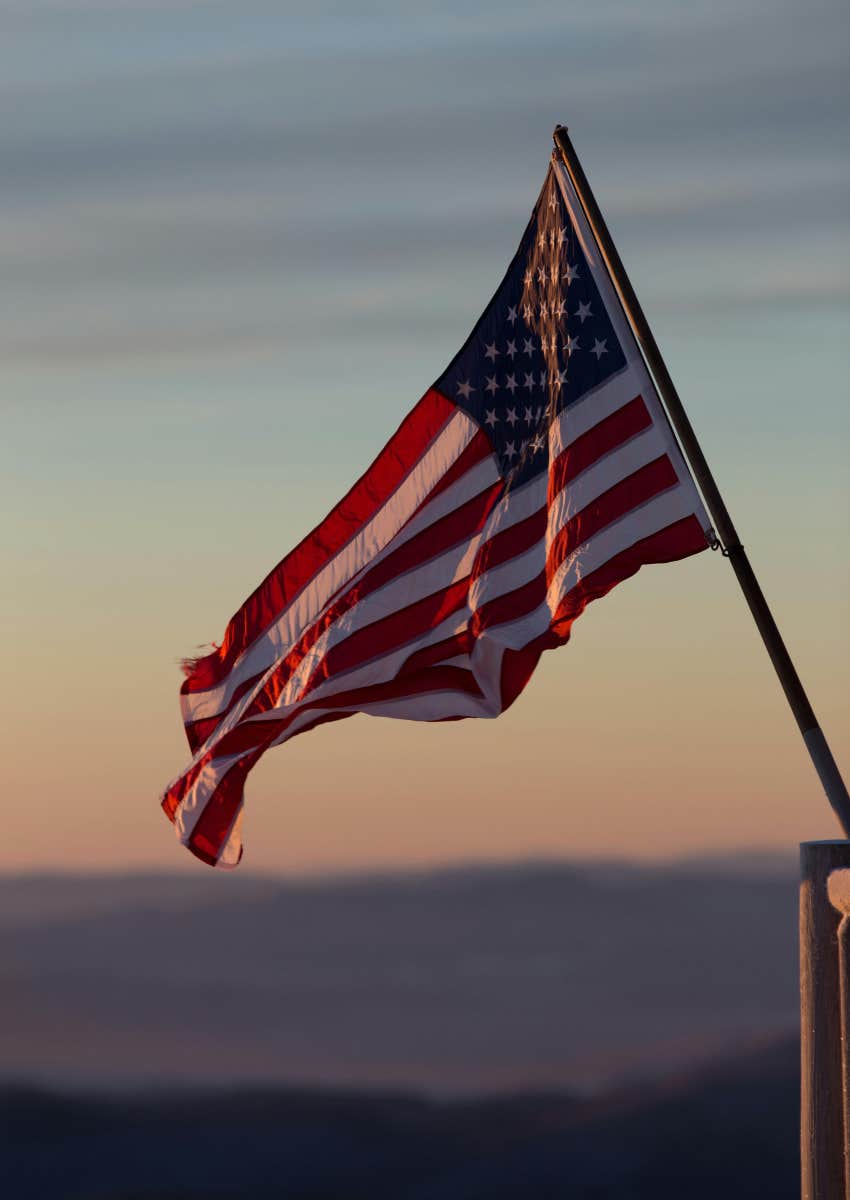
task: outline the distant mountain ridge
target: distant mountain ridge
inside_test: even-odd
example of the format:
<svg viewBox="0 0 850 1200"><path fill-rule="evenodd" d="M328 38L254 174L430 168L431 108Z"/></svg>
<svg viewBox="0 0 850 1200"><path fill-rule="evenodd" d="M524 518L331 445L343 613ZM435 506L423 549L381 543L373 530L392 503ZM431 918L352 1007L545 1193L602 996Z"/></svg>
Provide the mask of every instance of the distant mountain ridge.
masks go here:
<svg viewBox="0 0 850 1200"><path fill-rule="evenodd" d="M358 878L285 880L204 872L168 877L5 877L0 885L0 1079L95 1087L250 1084L411 1088L441 1095L543 1088L598 1090L625 1079L656 1077L797 1027L796 875L791 867L722 862L660 865L517 863Z"/></svg>
<svg viewBox="0 0 850 1200"><path fill-rule="evenodd" d="M0 925L89 910L103 905L111 908L116 901L167 904L205 900L234 893L241 898L277 890L306 890L442 883L460 879L509 878L555 872L609 883L623 877L631 879L700 875L786 879L797 876L798 856L796 849L781 851L746 848L738 852L701 854L659 861L604 859L578 860L534 857L515 860L487 860L408 868L279 875L241 870L232 875L194 869L188 872L172 873L137 870L129 872L90 872L29 871L0 873Z"/></svg>

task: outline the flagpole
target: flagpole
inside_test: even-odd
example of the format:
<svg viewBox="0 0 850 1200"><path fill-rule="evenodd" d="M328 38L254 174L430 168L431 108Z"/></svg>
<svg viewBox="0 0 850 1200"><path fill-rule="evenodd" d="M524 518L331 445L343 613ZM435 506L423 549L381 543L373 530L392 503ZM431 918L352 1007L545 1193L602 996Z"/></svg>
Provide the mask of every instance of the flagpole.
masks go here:
<svg viewBox="0 0 850 1200"><path fill-rule="evenodd" d="M765 645L827 797L847 837L850 838L850 796L747 556L628 276L565 127L558 124L553 135L555 143L619 295L620 300L657 387L669 419L706 504L724 555L730 562Z"/></svg>

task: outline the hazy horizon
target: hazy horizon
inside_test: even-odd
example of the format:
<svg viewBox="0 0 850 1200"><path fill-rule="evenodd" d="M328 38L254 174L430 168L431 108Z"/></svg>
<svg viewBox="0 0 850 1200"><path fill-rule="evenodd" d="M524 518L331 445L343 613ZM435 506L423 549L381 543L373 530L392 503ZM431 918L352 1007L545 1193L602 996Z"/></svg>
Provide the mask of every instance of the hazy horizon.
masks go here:
<svg viewBox="0 0 850 1200"><path fill-rule="evenodd" d="M725 871L735 875L785 874L796 871L799 861L799 847L765 847L756 844L725 850L696 851L690 854L637 857L606 855L580 856L535 854L495 857L440 857L433 860L398 864L374 862L352 867L325 865L294 870L283 867L247 865L238 872L238 877L260 882L301 885L315 882L329 885L397 878L408 879L507 871L521 872L552 868L570 870L622 870L627 873ZM87 880L126 880L158 878L184 878L184 872L175 869L174 864L123 868L105 862L94 867L42 867L0 870L0 881L48 879ZM212 872L191 871L190 877L212 878Z"/></svg>

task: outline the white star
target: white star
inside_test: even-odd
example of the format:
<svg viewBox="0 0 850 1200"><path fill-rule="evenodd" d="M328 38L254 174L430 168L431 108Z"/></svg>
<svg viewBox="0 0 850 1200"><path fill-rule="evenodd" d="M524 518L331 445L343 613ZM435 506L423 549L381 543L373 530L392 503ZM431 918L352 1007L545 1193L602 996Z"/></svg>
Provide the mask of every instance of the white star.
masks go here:
<svg viewBox="0 0 850 1200"><path fill-rule="evenodd" d="M566 236L566 232L564 228L560 227L557 232L557 236L558 246L562 245L564 241Z"/></svg>
<svg viewBox="0 0 850 1200"><path fill-rule="evenodd" d="M545 388L547 380L547 374L546 370L542 370L540 374L540 385L541 389ZM540 409L537 413L539 414Z"/></svg>
<svg viewBox="0 0 850 1200"><path fill-rule="evenodd" d="M512 360L517 353L516 343L515 340L509 340L507 343L506 353Z"/></svg>
<svg viewBox="0 0 850 1200"><path fill-rule="evenodd" d="M557 198L553 190L549 196L548 204L550 209L554 209L557 208Z"/></svg>
<svg viewBox="0 0 850 1200"><path fill-rule="evenodd" d="M536 453L543 449L545 442L541 434L538 431L531 443L533 452Z"/></svg>
<svg viewBox="0 0 850 1200"><path fill-rule="evenodd" d="M578 273L577 268L573 265L568 265L564 277L568 285L572 283L574 279L578 277Z"/></svg>
<svg viewBox="0 0 850 1200"><path fill-rule="evenodd" d="M535 379L533 373L526 373L525 376L524 387L529 390L533 390L535 386Z"/></svg>
<svg viewBox="0 0 850 1200"><path fill-rule="evenodd" d="M547 302L543 301L540 306L540 316L545 320L548 314L548 307Z"/></svg>
<svg viewBox="0 0 850 1200"><path fill-rule="evenodd" d="M538 245L540 249L546 249L546 237L545 233L541 233L538 238Z"/></svg>
<svg viewBox="0 0 850 1200"><path fill-rule="evenodd" d="M494 361L498 354L495 341L493 343L485 344L485 357L492 361Z"/></svg>
<svg viewBox="0 0 850 1200"><path fill-rule="evenodd" d="M506 379L505 388L509 390L513 396L518 385L514 374L510 374Z"/></svg>
<svg viewBox="0 0 850 1200"><path fill-rule="evenodd" d="M547 280L547 273L544 267L540 267L538 270L538 281L543 284L545 284Z"/></svg>
<svg viewBox="0 0 850 1200"><path fill-rule="evenodd" d="M517 306L510 306L508 310L507 321L513 326L517 319Z"/></svg>
<svg viewBox="0 0 850 1200"><path fill-rule="evenodd" d="M567 368L565 367L560 373L558 377L558 382L559 386L567 383Z"/></svg>
<svg viewBox="0 0 850 1200"><path fill-rule="evenodd" d="M524 277L524 283L526 287L530 286L533 280L533 275L531 270L527 270Z"/></svg>
<svg viewBox="0 0 850 1200"><path fill-rule="evenodd" d="M529 356L533 355L535 352L535 348L532 339L526 338L524 341L524 353Z"/></svg>
<svg viewBox="0 0 850 1200"><path fill-rule="evenodd" d="M553 315L556 315L559 319L563 318L567 311L566 306L563 300L559 300L557 306L553 310Z"/></svg>
<svg viewBox="0 0 850 1200"><path fill-rule="evenodd" d="M566 339L564 348L568 354L572 354L576 350L580 349L578 338L568 335Z"/></svg>
<svg viewBox="0 0 850 1200"><path fill-rule="evenodd" d="M485 424L492 429L497 422L497 418L495 414L495 410L488 410L485 415Z"/></svg>
<svg viewBox="0 0 850 1200"><path fill-rule="evenodd" d="M506 443L504 454L505 458L510 462L516 455L517 451L514 442L511 441Z"/></svg>
<svg viewBox="0 0 850 1200"><path fill-rule="evenodd" d="M464 382L458 383L457 388L458 394L462 396L466 400L468 400L471 392L476 390L468 380Z"/></svg>
<svg viewBox="0 0 850 1200"><path fill-rule="evenodd" d="M528 424L532 424L534 420L534 410L530 406L526 406L524 413L524 421Z"/></svg>
<svg viewBox="0 0 850 1200"><path fill-rule="evenodd" d="M516 423L518 419L515 407L507 410L506 419L507 423L513 428Z"/></svg>
<svg viewBox="0 0 850 1200"><path fill-rule="evenodd" d="M587 317L591 317L593 315L591 311L589 302L585 303L580 303L577 311L575 315L581 320L582 324Z"/></svg>
<svg viewBox="0 0 850 1200"><path fill-rule="evenodd" d="M497 380L495 374L494 376L486 378L485 391L491 394L495 393L497 389Z"/></svg>
<svg viewBox="0 0 850 1200"><path fill-rule="evenodd" d="M598 362L603 354L607 353L606 339L601 340L595 339L595 344L590 352L595 354Z"/></svg>
<svg viewBox="0 0 850 1200"><path fill-rule="evenodd" d="M530 321L534 314L534 309L532 305L527 303L523 307L523 317L526 322L530 322Z"/></svg>

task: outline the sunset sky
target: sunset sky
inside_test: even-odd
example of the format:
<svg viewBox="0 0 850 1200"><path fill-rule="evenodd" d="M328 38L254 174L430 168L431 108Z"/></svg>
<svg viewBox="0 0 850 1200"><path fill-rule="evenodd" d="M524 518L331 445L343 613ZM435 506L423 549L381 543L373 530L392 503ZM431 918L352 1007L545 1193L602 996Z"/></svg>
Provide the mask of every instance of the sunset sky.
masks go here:
<svg viewBox="0 0 850 1200"><path fill-rule="evenodd" d="M671 371L841 767L850 776L850 478L848 472L850 345L850 95L846 74L850 19L840 0L668 0L415 5L175 0L0 0L0 302L2 577L4 827L0 870L208 870L177 845L157 796L189 759L178 711L179 659L221 636L228 618L264 575L342 496L465 339L512 257L544 176L555 122L567 123ZM746 847L780 848L839 833L728 564L710 552L681 563L647 568L587 611L567 647L545 656L524 695L501 719L429 726L356 717L270 752L248 780L244 870L306 872L534 856L662 858Z"/></svg>

